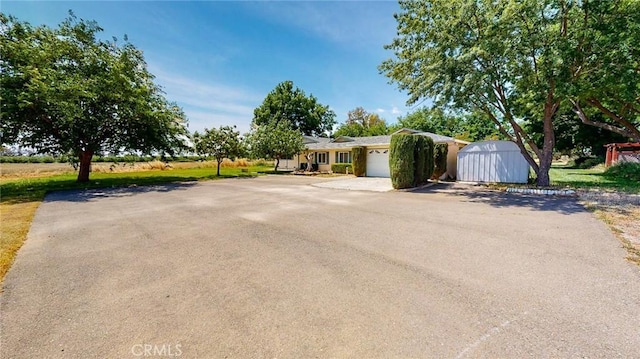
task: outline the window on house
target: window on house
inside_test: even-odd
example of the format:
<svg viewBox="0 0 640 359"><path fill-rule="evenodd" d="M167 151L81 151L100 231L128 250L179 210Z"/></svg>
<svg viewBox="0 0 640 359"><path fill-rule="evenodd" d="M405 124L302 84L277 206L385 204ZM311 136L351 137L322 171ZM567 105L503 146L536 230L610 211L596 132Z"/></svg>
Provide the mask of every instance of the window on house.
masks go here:
<svg viewBox="0 0 640 359"><path fill-rule="evenodd" d="M319 164L328 164L328 152L318 152L316 155L316 162Z"/></svg>
<svg viewBox="0 0 640 359"><path fill-rule="evenodd" d="M337 163L351 163L351 156L350 152L338 152L337 155Z"/></svg>

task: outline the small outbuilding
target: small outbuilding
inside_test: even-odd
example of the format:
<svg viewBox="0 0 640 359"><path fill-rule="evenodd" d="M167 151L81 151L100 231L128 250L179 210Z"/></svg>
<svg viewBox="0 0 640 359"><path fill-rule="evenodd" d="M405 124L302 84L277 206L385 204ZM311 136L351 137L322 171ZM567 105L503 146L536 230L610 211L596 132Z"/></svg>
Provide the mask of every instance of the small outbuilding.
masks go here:
<svg viewBox="0 0 640 359"><path fill-rule="evenodd" d="M607 150L606 155L605 166L608 167L615 164L619 162L623 162L640 163L640 143L613 143L605 145Z"/></svg>
<svg viewBox="0 0 640 359"><path fill-rule="evenodd" d="M517 183L527 183L528 179L530 166L520 151L519 147L514 142L508 141L483 141L469 144L463 148L458 152L457 165L457 180L466 182Z"/></svg>

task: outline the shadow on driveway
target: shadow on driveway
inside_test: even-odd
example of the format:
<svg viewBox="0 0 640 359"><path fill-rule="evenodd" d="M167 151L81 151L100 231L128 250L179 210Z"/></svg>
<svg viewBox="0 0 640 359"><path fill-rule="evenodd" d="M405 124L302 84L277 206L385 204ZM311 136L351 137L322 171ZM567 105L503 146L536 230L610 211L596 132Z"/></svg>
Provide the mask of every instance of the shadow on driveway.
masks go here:
<svg viewBox="0 0 640 359"><path fill-rule="evenodd" d="M153 192L168 192L185 190L197 184L197 182L185 182L183 183L171 183L159 185L150 185L122 187L116 188L91 189L81 190L68 190L51 192L45 196L45 201L52 202L58 201L73 202L89 202L95 200L106 198L129 197L144 193Z"/></svg>
<svg viewBox="0 0 640 359"><path fill-rule="evenodd" d="M549 195L531 195L516 193L507 193L503 191L487 189L485 186L465 185L454 183L441 182L432 186L416 190L410 192L417 194L432 194L437 193L460 198L466 198L466 202L485 203L497 208L516 207L527 207L533 210L544 211L552 211L567 215L587 211L582 205L578 203L576 198L568 197L561 197Z"/></svg>

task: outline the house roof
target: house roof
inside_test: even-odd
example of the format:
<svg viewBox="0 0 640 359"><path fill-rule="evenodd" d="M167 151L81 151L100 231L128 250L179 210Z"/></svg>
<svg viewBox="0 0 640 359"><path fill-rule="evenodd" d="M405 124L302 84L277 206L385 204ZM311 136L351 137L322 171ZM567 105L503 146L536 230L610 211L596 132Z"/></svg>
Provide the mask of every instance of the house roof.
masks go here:
<svg viewBox="0 0 640 359"><path fill-rule="evenodd" d="M308 136L304 136L307 149L312 150L316 150L345 149L349 149L356 146L381 146L390 145L391 135L384 135L382 136L374 136L358 137L340 136L334 139L312 137ZM467 144L470 142L455 139L455 138L440 135L428 132L423 132L411 129L404 128L393 133L408 133L431 137L435 143L440 143L453 142Z"/></svg>
<svg viewBox="0 0 640 359"><path fill-rule="evenodd" d="M403 128L393 133L394 134L403 133L414 134L431 137L435 143L452 142L464 144L469 144L470 142L457 139L447 136L437 134L429 132L424 132L412 129L407 128Z"/></svg>
<svg viewBox="0 0 640 359"><path fill-rule="evenodd" d="M303 142L304 144L323 143L327 143L332 140L330 138L322 137L315 137L311 136L303 135Z"/></svg>

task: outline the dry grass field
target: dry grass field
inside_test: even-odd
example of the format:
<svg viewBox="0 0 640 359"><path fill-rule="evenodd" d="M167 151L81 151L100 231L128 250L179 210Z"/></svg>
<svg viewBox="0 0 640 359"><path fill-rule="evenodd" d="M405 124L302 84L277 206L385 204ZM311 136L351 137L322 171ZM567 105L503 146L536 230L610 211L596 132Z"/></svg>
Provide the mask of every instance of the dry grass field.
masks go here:
<svg viewBox="0 0 640 359"><path fill-rule="evenodd" d="M149 162L120 163L104 162L92 163L92 171L96 173L111 173L134 172L152 170L186 169L199 168L215 168L217 165L215 161L172 162L153 161ZM2 163L0 166L0 179L34 178L57 175L66 173L75 172L75 170L71 164L65 163ZM240 159L233 161L226 159L221 163L221 168L239 168L252 166L256 164L244 159Z"/></svg>

